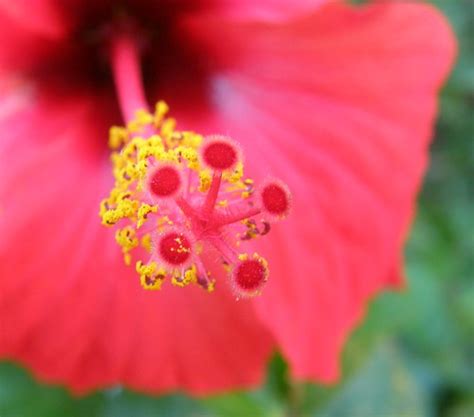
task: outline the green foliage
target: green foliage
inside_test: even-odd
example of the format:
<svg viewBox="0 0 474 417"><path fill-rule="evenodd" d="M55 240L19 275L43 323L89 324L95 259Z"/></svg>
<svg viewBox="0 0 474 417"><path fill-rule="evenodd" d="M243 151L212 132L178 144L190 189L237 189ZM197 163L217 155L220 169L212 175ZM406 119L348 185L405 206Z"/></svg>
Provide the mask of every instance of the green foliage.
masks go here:
<svg viewBox="0 0 474 417"><path fill-rule="evenodd" d="M25 371L13 365L4 363L0 367L0 417L147 417L151 416L160 417L218 417L205 409L197 401L177 395L155 398L117 388L100 392L84 397L77 398L70 395L64 388L42 385L37 382Z"/></svg>
<svg viewBox="0 0 474 417"><path fill-rule="evenodd" d="M296 384L290 380L285 362L280 356L275 356L270 365L266 384L259 391L239 392L198 400L179 395L156 398L127 391L120 388L99 392L84 398L74 398L63 388L40 384L21 368L9 363L0 364L0 417L9 417L281 417L285 416L332 417L474 417L474 139L474 3L470 0L433 0L452 21L460 41L460 55L456 69L442 95L441 114L437 128L436 140L432 149L432 162L419 203L419 211L406 253L408 283L406 291L398 293L385 293L370 305L367 318L351 337L343 354L344 378L337 387L326 387L309 384Z"/></svg>
<svg viewBox="0 0 474 417"><path fill-rule="evenodd" d="M395 417L427 417L434 416L434 409L431 395L434 385L431 380L427 378L423 370L413 367L406 355L397 344L388 342L382 345L373 352L366 362L337 392L327 406L315 414L315 417L368 417L372 416Z"/></svg>

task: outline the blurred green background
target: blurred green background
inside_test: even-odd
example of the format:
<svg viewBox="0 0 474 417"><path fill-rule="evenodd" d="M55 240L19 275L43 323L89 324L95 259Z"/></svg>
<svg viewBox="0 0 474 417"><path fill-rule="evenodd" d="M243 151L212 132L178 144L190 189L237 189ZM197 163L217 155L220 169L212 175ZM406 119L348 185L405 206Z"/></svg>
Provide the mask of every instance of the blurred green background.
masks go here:
<svg viewBox="0 0 474 417"><path fill-rule="evenodd" d="M197 400L179 395L154 398L118 389L99 392L84 398L72 398L64 388L40 385L26 370L9 363L0 363L0 417L174 417L284 417L474 417L474 0L434 0L452 22L460 43L460 54L456 68L443 92L435 142L432 148L432 162L419 201L419 211L406 252L407 260L408 291L401 293L385 293L371 304L366 321L355 331L345 349L344 358L344 378L338 386L329 388L306 384L295 384L288 380L284 361L276 356L269 365L267 382L259 391L243 392Z"/></svg>

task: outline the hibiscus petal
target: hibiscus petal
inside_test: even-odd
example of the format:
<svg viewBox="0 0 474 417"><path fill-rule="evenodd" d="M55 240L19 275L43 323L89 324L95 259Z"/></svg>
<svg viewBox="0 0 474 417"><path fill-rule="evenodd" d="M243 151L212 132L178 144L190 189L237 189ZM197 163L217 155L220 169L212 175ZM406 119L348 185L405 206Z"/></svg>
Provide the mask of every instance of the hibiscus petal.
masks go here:
<svg viewBox="0 0 474 417"><path fill-rule="evenodd" d="M210 0L209 2L213 13L222 13L226 16L241 19L254 19L268 21L279 21L288 19L302 13L315 10L329 0L295 0L291 1L285 0Z"/></svg>
<svg viewBox="0 0 474 417"><path fill-rule="evenodd" d="M66 28L66 22L63 15L60 13L60 9L56 0L17 0L13 1L5 0L0 0L0 10L2 15L4 14L17 23L19 28L22 28L34 34L54 38L63 34ZM15 36L14 32L9 34Z"/></svg>
<svg viewBox="0 0 474 417"><path fill-rule="evenodd" d="M0 108L0 123L3 132L8 132L0 144L0 164L3 170L0 185L0 315L2 319L0 338L0 356L18 360L30 366L36 374L49 381L64 382L78 392L118 383L150 392L160 392L180 388L199 394L212 391L251 386L260 383L273 342L258 321L251 303L237 303L222 284L213 295L196 288L179 289L166 286L161 293L143 291L134 270L123 265L122 256L114 240L114 232L101 227L98 215L99 200L110 190L111 176L106 145L106 127L96 120L99 113L107 120L107 103L90 104L88 98L76 97L72 100L35 98L28 101L14 98Z"/></svg>
<svg viewBox="0 0 474 417"><path fill-rule="evenodd" d="M19 71L28 70L42 62L47 62L52 58L47 54L55 49L67 47L66 38L79 26L85 22L103 19L108 14L113 18L116 6L113 0L98 0L87 4L81 0L0 0L0 39L8 39L8 45L0 48L0 71L10 70ZM129 5L132 14L136 13L156 16L157 22L162 21L164 15L170 19L189 10L205 10L224 16L241 19L280 20L308 10L314 10L326 0L300 0L288 2L287 0L176 0L169 1L136 0ZM76 43L78 38L72 38L69 42ZM8 47L15 44L14 48Z"/></svg>
<svg viewBox="0 0 474 417"><path fill-rule="evenodd" d="M31 65L42 61L47 57L52 45L57 45L63 35L64 27L59 23L53 23L53 18L44 13L36 13L30 9L27 11L21 8L21 4L17 4L16 2L0 0L0 39L2 39L2 44L0 47L0 73L3 74L12 70L19 71L31 69Z"/></svg>
<svg viewBox="0 0 474 417"><path fill-rule="evenodd" d="M362 316L367 302L376 292L389 285L400 283L401 251L414 210L414 202L427 161L429 143L436 111L436 94L454 60L455 40L444 18L432 7L412 2L378 2L361 8L330 1L315 14L282 24L218 22L211 17L199 16L184 22L183 27L208 59L214 71L214 130L226 132L244 144L247 171L258 179L270 172L287 182L294 195L293 213L287 221L274 227L273 236L258 244L270 261L271 277L263 296L256 300L256 310L280 343L296 378L334 381L339 373L338 358L347 335Z"/></svg>

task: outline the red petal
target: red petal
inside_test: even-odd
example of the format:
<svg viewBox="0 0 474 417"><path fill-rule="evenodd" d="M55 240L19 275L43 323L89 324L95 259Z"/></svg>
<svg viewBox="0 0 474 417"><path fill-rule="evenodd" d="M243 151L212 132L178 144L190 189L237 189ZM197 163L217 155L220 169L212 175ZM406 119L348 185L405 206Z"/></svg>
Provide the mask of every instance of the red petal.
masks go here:
<svg viewBox="0 0 474 417"><path fill-rule="evenodd" d="M212 13L222 13L227 16L233 18L254 19L268 21L279 21L288 19L302 13L315 10L328 0L238 0L210 0Z"/></svg>
<svg viewBox="0 0 474 417"><path fill-rule="evenodd" d="M370 297L388 285L399 281L401 250L413 213L416 194L426 167L428 146L436 111L436 94L454 60L455 40L444 18L432 7L411 2L377 2L371 6L357 7L330 2L316 14L284 24L241 24L202 18L186 22L197 46L204 49L217 68L214 83L214 102L219 122L213 127L244 143L248 170L258 178L270 173L287 182L293 194L293 212L287 221L274 227L273 235L259 244L270 261L270 279L263 296L255 302L260 316L276 336L289 360L295 377L331 381L338 377L338 357L348 334L360 318Z"/></svg>
<svg viewBox="0 0 474 417"><path fill-rule="evenodd" d="M119 382L144 391L159 392L178 388L197 393L251 386L261 381L272 342L266 331L259 325L253 307L248 303L235 301L222 284L213 295L198 289L179 289L167 287L160 293L143 291L132 267L125 267L111 230L103 228L98 217L98 201L106 195L111 184L108 152L102 143L106 142L106 128L97 122L97 114L102 114L107 104L92 108L82 97L75 97L74 102L41 100L23 107L21 113L0 112L2 131L8 133L0 144L0 164L3 170L0 185L0 231L0 315L2 322L0 337L0 356L16 359L30 366L36 374L47 380L64 382L78 392ZM17 108L23 102L13 100Z"/></svg>
<svg viewBox="0 0 474 417"><path fill-rule="evenodd" d="M28 31L33 35L34 34L42 36L55 38L63 34L66 28L66 23L56 0L17 0L13 1L7 0L0 0L0 14L8 17L17 23L20 30L24 29ZM15 32L9 34L15 36ZM6 37L8 40L10 37Z"/></svg>
<svg viewBox="0 0 474 417"><path fill-rule="evenodd" d="M0 0L0 39L2 39L0 46L0 73L3 74L12 70L16 73L20 71L26 71L31 70L31 65L39 63L46 59L53 46L58 47L59 42L63 37L65 29L61 22L55 22L55 18L47 14L46 10L42 13L35 14L34 6L39 2L35 2L32 9L24 10L21 5L16 2Z"/></svg>
<svg viewBox="0 0 474 417"><path fill-rule="evenodd" d="M77 40L71 38L68 45L67 36L82 22L88 19L93 20L95 15L100 16L109 13L112 20L114 12L114 0L98 0L87 4L81 0L0 0L0 39L9 40L0 45L0 70L27 71L43 62L51 59L49 54L60 49L69 50ZM147 16L151 14L156 16L158 20L163 19L162 13L169 13L171 19L175 14L185 13L189 8L210 11L221 16L225 15L241 19L254 19L275 20L286 19L293 15L309 10L314 10L326 0L296 0L292 1L282 0L181 0L167 4L150 0L137 0L131 9L138 7L139 13L148 12Z"/></svg>

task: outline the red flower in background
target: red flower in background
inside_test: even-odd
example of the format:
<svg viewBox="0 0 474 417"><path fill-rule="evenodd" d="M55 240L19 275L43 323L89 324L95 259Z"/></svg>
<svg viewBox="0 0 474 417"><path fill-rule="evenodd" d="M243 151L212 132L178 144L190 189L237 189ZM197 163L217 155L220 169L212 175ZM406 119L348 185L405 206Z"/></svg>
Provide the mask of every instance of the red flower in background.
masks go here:
<svg viewBox="0 0 474 417"><path fill-rule="evenodd" d="M139 287L133 270L124 266L112 233L100 227L96 209L112 184L106 134L109 125L121 121L104 48L108 34L103 30L116 11L112 1L104 0L85 5L83 1L0 1L0 119L2 135L0 142L0 278L1 356L21 360L45 380L65 382L77 392L118 383L153 392L180 388L197 394L260 383L269 354L276 346L285 354L295 378L330 382L338 377L338 357L347 335L363 314L366 301L381 289L402 284L402 250L419 184L427 162L427 150L436 110L436 94L452 63L455 41L443 17L430 6L409 2L379 2L360 8L337 1L124 1L119 12L134 17L147 40L143 60L146 93L151 101L166 99L181 128L207 133L221 132L239 140L246 154L246 172L260 181L269 172L287 182L293 193L293 214L269 238L254 245L271 263L271 275L263 294L252 301L237 301L224 284L211 295L197 288L179 289L171 287L160 293L145 292Z"/></svg>

